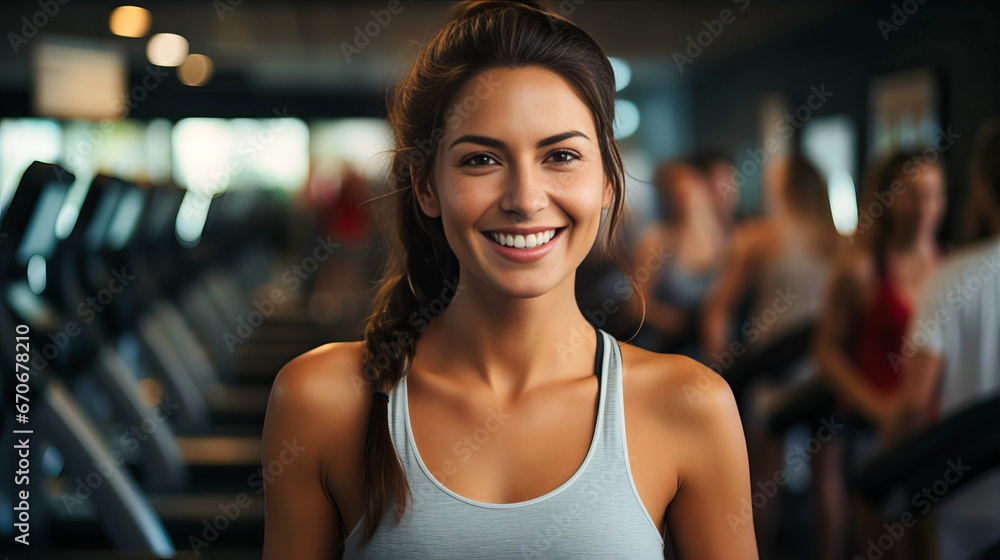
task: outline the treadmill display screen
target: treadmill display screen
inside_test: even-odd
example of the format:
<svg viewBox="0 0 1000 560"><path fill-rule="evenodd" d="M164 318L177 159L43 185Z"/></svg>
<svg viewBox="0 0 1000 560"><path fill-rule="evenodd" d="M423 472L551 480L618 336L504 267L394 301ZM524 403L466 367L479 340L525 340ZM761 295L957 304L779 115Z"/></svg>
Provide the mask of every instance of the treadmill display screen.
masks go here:
<svg viewBox="0 0 1000 560"><path fill-rule="evenodd" d="M134 188L126 191L122 196L109 228L106 240L108 247L114 250L119 250L129 241L141 214L143 203L143 195L139 190Z"/></svg>
<svg viewBox="0 0 1000 560"><path fill-rule="evenodd" d="M38 254L48 258L56 245L55 224L64 200L68 185L57 183L49 183L43 186L39 199L18 249L17 257L20 264L25 264L31 256Z"/></svg>
<svg viewBox="0 0 1000 560"><path fill-rule="evenodd" d="M88 227L85 234L85 242L88 250L94 251L100 248L104 235L112 216L118 200L118 186L113 184L106 186Z"/></svg>

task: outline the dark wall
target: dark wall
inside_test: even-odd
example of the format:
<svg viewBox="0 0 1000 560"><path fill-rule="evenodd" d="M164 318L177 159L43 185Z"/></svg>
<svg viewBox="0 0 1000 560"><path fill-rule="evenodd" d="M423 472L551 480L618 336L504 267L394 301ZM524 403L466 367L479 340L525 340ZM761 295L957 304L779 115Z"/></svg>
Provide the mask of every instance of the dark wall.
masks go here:
<svg viewBox="0 0 1000 560"><path fill-rule="evenodd" d="M834 94L813 114L817 116L846 115L854 122L858 133L857 161L863 166L868 152L868 86L873 77L927 66L936 73L941 94L939 119L942 127L961 135L943 154L948 176L949 200L948 217L942 231L945 238L954 239L967 189L967 168L978 123L987 116L1000 116L1000 41L997 3L926 1L895 30L879 26L879 19L891 24L895 5L902 14L903 1L875 3L857 12L787 34L763 46L692 70L691 86L694 111L695 146L702 148L721 146L737 154L737 164L747 157L746 144L756 144L758 104L765 92L783 91L792 109L806 102L811 87L823 85ZM910 0L909 10L920 3Z"/></svg>

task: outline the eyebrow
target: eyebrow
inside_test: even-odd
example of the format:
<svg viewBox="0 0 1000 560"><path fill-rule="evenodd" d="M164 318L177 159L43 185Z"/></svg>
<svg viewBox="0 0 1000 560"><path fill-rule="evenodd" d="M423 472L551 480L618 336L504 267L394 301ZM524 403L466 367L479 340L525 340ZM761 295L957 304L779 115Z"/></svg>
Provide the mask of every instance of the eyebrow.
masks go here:
<svg viewBox="0 0 1000 560"><path fill-rule="evenodd" d="M500 149L507 149L507 145L503 142L497 139L485 136L477 135L465 135L452 142L449 146L450 149L461 143L472 143ZM590 139L584 133L577 131L569 131L545 138L537 142L536 148L540 148L554 144L573 137L581 137L589 141Z"/></svg>

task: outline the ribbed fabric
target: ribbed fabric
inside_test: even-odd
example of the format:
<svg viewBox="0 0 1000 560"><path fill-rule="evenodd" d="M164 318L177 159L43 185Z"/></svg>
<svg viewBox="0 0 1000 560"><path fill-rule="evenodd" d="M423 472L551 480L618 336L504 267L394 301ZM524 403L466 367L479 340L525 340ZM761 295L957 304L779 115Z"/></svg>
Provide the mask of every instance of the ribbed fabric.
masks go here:
<svg viewBox="0 0 1000 560"><path fill-rule="evenodd" d="M621 356L617 341L602 329L596 329L599 343L594 372L599 377L600 393L596 429L584 462L571 478L555 489L543 495L526 501L502 504L475 501L456 494L435 479L418 454L410 426L405 376L390 393L388 412L391 439L401 459L413 496L399 525L394 525L396 503L390 502L372 541L364 552L359 548L364 520L358 522L346 539L345 559L414 559L437 558L472 559L518 558L573 559L616 559L639 560L664 558L664 541L638 495L629 467L625 435Z"/></svg>

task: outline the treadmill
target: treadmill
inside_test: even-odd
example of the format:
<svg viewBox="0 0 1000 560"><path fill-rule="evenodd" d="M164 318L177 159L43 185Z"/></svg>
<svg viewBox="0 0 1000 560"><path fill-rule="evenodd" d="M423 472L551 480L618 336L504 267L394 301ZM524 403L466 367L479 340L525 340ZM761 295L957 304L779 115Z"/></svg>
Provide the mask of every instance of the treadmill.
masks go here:
<svg viewBox="0 0 1000 560"><path fill-rule="evenodd" d="M57 326L57 318L44 306L34 306L34 291L43 291L46 283L45 255L51 255L56 221L65 196L75 177L57 166L35 161L26 171L0 224L0 266L4 299L0 313L0 331L10 335L28 332L31 371L18 392L26 388L29 399L28 422L18 425L32 441L30 463L32 476L29 488L14 487L13 458L9 457L0 468L5 473L2 491L4 504L12 506L21 491L27 490L33 506L30 510L32 542L30 553L45 552L52 521L51 513L63 505L47 496L44 483L46 476L62 475L67 480L84 480L93 473L93 464L115 464L115 458L99 432L62 381L50 373L60 364L38 359L31 349L42 349L51 342L42 336L42 331ZM117 549L146 553L155 557L173 556L176 552L160 519L127 469L109 469L101 484L89 488L86 513L96 517L101 533L90 537L99 541L101 536ZM17 371L3 377L3 399L12 398ZM17 363L13 345L3 344L0 349L4 365ZM2 435L5 453L13 448L13 438L23 436L5 428ZM4 407L4 426L13 427L15 421L13 407ZM28 331L19 325L31 325L44 327ZM37 212L23 213L25 207L37 208Z"/></svg>

